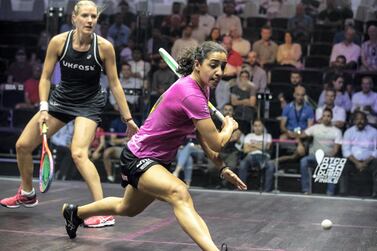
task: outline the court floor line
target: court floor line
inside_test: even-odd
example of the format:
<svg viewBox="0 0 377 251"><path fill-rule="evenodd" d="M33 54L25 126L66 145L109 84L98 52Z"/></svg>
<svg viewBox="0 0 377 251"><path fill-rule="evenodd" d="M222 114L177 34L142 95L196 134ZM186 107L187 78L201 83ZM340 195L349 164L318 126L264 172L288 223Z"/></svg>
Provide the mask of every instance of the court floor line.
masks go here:
<svg viewBox="0 0 377 251"><path fill-rule="evenodd" d="M117 238L103 237L96 235L80 235L76 238L80 239L103 240L124 241L142 243L160 244L173 245L189 246L198 248L197 247L196 243L180 242L167 241L151 240L140 240L121 238ZM39 236L62 237L68 238L67 234L55 233L50 232L52 231L44 232L22 231L16 230L4 229L0 229L0 232L11 234L9 233L27 235ZM285 249L275 249L264 247L245 247L227 246L233 250L248 251L285 251Z"/></svg>

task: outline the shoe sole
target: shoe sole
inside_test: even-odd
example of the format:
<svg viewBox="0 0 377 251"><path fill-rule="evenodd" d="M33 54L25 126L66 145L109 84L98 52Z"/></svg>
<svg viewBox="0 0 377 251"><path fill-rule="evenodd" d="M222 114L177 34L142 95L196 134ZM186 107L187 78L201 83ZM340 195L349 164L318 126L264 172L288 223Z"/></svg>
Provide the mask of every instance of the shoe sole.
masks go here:
<svg viewBox="0 0 377 251"><path fill-rule="evenodd" d="M35 203L31 204L26 204L22 203L14 206L9 206L4 204L0 204L4 207L11 209L15 209L20 207L21 205L26 208L32 208L38 205L39 202L38 199Z"/></svg>
<svg viewBox="0 0 377 251"><path fill-rule="evenodd" d="M100 228L107 227L115 225L115 219L113 219L113 220L105 222L106 223L102 223L95 225L88 225L84 224L82 225L86 228Z"/></svg>

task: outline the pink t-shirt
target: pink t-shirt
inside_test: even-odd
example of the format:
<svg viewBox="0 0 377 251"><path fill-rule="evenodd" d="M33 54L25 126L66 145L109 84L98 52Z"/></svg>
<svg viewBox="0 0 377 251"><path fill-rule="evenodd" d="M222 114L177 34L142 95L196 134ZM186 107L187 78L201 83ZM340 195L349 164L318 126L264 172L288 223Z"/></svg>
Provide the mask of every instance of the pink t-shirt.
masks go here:
<svg viewBox="0 0 377 251"><path fill-rule="evenodd" d="M139 158L150 158L155 159L164 164L169 164L175 159L177 150L184 142L187 135L195 133L195 127L192 119L203 119L210 118L210 114L208 104L209 89L202 90L194 80L189 75L176 81L160 98L156 103L154 108L141 128L138 133L134 135L128 143L128 147L133 154Z"/></svg>

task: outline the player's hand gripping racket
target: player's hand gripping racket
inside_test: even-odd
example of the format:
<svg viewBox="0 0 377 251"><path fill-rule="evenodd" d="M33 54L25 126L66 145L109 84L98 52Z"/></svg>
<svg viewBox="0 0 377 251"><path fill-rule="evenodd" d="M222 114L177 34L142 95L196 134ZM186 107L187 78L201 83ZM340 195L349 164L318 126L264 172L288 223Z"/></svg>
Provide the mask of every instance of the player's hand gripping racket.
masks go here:
<svg viewBox="0 0 377 251"><path fill-rule="evenodd" d="M159 54L160 54L162 58L173 72L180 78L181 76L182 75L177 72L178 66L178 64L174 59L165 49L161 48L159 50ZM215 116L222 122L224 122L224 116L209 102L208 101L208 106Z"/></svg>
<svg viewBox="0 0 377 251"><path fill-rule="evenodd" d="M48 145L47 136L48 127L47 127L46 123L42 123L42 150L40 163L39 182L39 187L41 192L43 193L47 192L50 186L53 179L54 173L54 160Z"/></svg>

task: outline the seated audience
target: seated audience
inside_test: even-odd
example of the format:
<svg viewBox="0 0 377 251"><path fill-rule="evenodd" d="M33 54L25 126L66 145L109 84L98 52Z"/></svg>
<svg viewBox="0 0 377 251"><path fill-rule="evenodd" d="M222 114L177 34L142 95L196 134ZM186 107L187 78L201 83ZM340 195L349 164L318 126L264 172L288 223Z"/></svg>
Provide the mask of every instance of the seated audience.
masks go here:
<svg viewBox="0 0 377 251"><path fill-rule="evenodd" d="M33 74L33 70L32 67L27 60L27 56L25 50L26 49L21 48L16 51L15 57L15 61L11 63L6 73L8 77L6 82L11 84L14 83L24 83L27 79L31 78Z"/></svg>
<svg viewBox="0 0 377 251"><path fill-rule="evenodd" d="M334 157L338 155L340 151L341 142L342 138L342 133L337 127L333 126L331 122L333 117L332 114L332 110L326 107L323 111L320 124L316 124L308 128L301 134L300 138L306 138L310 137L313 140L309 148L309 155L305 156L300 160L301 182L301 189L304 194L308 194L310 192L310 183L312 182L309 178L309 168L315 168L317 165L316 159L315 154L317 150L323 150L326 156L330 157ZM327 184L327 195L335 195L335 184Z"/></svg>
<svg viewBox="0 0 377 251"><path fill-rule="evenodd" d="M264 26L261 30L261 39L253 43L252 50L256 52L257 56L257 61L264 69L266 64L274 64L276 59L278 46L275 42L271 40L272 32L272 28L268 26Z"/></svg>
<svg viewBox="0 0 377 251"><path fill-rule="evenodd" d="M185 26L182 32L182 37L178 39L175 41L171 50L171 54L173 58L177 60L187 49L195 47L198 45L198 41L193 38L192 37L192 27L190 26Z"/></svg>
<svg viewBox="0 0 377 251"><path fill-rule="evenodd" d="M248 134L244 137L243 151L246 156L241 160L238 173L241 180L246 184L249 170L256 167L260 171L264 172L264 185L263 189L266 193L272 191L273 187L273 175L275 171L274 165L269 161L270 159L269 151L270 151L272 142L272 138L265 128L261 120L256 118L253 123L253 130Z"/></svg>
<svg viewBox="0 0 377 251"><path fill-rule="evenodd" d="M243 64L243 68L247 69L250 73L250 81L254 84L256 92L257 93L264 92L266 88L267 84L267 75L265 71L258 65L256 61L257 55L254 51L252 51L248 53L247 60L247 64Z"/></svg>
<svg viewBox="0 0 377 251"><path fill-rule="evenodd" d="M222 38L221 33L219 28L215 27L213 28L212 28L207 39L207 41L217 42L218 43L222 43Z"/></svg>
<svg viewBox="0 0 377 251"><path fill-rule="evenodd" d="M42 68L40 64L37 64L33 65L33 74L32 78L28 79L24 82L24 103L20 103L16 104L15 109L33 109L39 106L40 99L39 98L39 83L42 71Z"/></svg>
<svg viewBox="0 0 377 251"><path fill-rule="evenodd" d="M221 32L221 35L230 35L230 31L232 27L236 27L240 33L241 37L242 35L242 27L240 18L236 15L235 14L235 5L234 1L224 1L223 6L223 10L224 14L218 17L215 26L219 28Z"/></svg>
<svg viewBox="0 0 377 251"><path fill-rule="evenodd" d="M213 27L215 26L215 18L212 16L208 14L208 6L206 2L202 2L204 3L199 3L199 15L200 13L199 20L199 27L200 27L205 30L206 36L209 36Z"/></svg>
<svg viewBox="0 0 377 251"><path fill-rule="evenodd" d="M362 78L361 85L361 91L356 93L352 96L352 107L351 112L357 111L358 110L362 111L366 113L368 122L373 125L377 125L377 93L373 91L373 79L367 76Z"/></svg>
<svg viewBox="0 0 377 251"><path fill-rule="evenodd" d="M373 25L369 26L368 31L369 40L365 41L362 45L361 52L361 57L362 65L361 70L370 71L377 71L377 26Z"/></svg>
<svg viewBox="0 0 377 251"><path fill-rule="evenodd" d="M313 30L314 26L313 18L308 15L305 14L305 8L303 4L299 3L296 7L296 15L288 20L288 30L292 31L293 36L296 37L297 41L302 44L306 44L310 41L311 37L311 34Z"/></svg>
<svg viewBox="0 0 377 251"><path fill-rule="evenodd" d="M231 103L234 108L234 117L239 124L239 129L244 133L250 132L250 123L254 118L256 111L256 97L255 88L253 84L249 81L250 77L250 73L246 70L242 70L239 75L237 82L236 80L236 85L232 86L230 91L231 95Z"/></svg>
<svg viewBox="0 0 377 251"><path fill-rule="evenodd" d="M338 74L333 76L333 78L331 82L325 89L329 88L331 89L335 89L336 92L335 105L344 108L347 112L351 110L351 105L352 107L350 96L345 92L344 87L344 79L343 75ZM325 102L325 91L324 89L320 95L318 102L318 106L323 106Z"/></svg>
<svg viewBox="0 0 377 251"><path fill-rule="evenodd" d="M231 37L227 35L223 37L223 41L222 46L226 49L228 54L227 59L227 63L224 72L223 79L224 79L228 80L237 76L241 69L242 63L243 65L243 60L240 54L234 50L233 49L233 42Z"/></svg>
<svg viewBox="0 0 377 251"><path fill-rule="evenodd" d="M240 57L246 57L248 54L251 48L250 42L242 37L237 27L232 27L230 31L230 35L232 39L232 49L237 52L242 56Z"/></svg>
<svg viewBox="0 0 377 251"><path fill-rule="evenodd" d="M345 39L341 42L337 44L333 45L333 46L330 58L330 65L333 65L337 56L342 55L346 56L346 68L352 69L356 69L360 56L361 48L353 42L355 31L352 27L347 27L345 35Z"/></svg>
<svg viewBox="0 0 377 251"><path fill-rule="evenodd" d="M341 131L344 128L346 120L346 112L344 108L336 105L335 104L336 91L333 89L328 89L326 90L325 91L325 101L323 106L317 108L316 111L315 115L316 120L318 123L322 123L323 111L326 109L330 109L332 112L332 125L340 129Z"/></svg>
<svg viewBox="0 0 377 251"><path fill-rule="evenodd" d="M292 66L298 68L302 68L303 66L300 60L301 60L302 53L301 49L301 45L293 42L293 37L291 32L286 30L284 39L284 43L279 46L277 52L277 57L276 59L278 64L288 66Z"/></svg>
<svg viewBox="0 0 377 251"><path fill-rule="evenodd" d="M347 160L340 181L340 194L347 195L349 191L349 175L355 172L357 173L366 172L370 174L373 180L372 198L377 198L377 147L376 149L377 141L377 130L371 126L367 125L367 119L366 114L360 111L357 111L353 114L354 118L354 126L353 126L346 130L343 139L342 149L343 157L347 158Z"/></svg>

